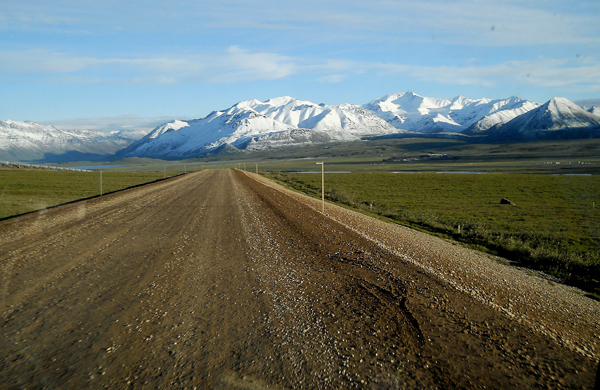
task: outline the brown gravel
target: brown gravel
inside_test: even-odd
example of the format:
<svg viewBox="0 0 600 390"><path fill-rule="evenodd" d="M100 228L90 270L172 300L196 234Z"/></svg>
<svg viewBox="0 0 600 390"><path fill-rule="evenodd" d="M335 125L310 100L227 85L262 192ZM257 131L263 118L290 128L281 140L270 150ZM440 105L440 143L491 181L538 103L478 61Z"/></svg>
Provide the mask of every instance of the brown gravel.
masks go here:
<svg viewBox="0 0 600 390"><path fill-rule="evenodd" d="M500 258L465 248L456 243L448 241L395 224L382 221L326 202L325 211L328 217L374 242L381 247L406 261L416 265L457 289L466 293L510 318L556 341L565 347L596 361L600 360L600 302L585 297L584 292L576 288L556 283L554 278L536 271L502 264ZM251 176L289 195L316 210L322 210L321 201L301 195L256 175Z"/></svg>
<svg viewBox="0 0 600 390"><path fill-rule="evenodd" d="M119 193L0 222L0 388L217 388L250 389L277 388L594 388L597 370L599 303L582 297L579 292L498 263L488 257L438 239L328 204L324 215L319 202L284 189L259 177L239 171L204 171Z"/></svg>

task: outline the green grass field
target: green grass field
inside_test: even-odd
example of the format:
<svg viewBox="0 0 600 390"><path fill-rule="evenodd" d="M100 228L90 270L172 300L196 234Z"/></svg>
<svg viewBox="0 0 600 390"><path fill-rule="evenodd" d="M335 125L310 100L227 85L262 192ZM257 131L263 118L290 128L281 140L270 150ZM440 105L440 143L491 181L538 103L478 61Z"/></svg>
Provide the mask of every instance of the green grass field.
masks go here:
<svg viewBox="0 0 600 390"><path fill-rule="evenodd" d="M257 152L247 152L206 158L198 161L224 167L233 167L246 162L246 169L254 172L257 162L259 169L266 171L307 171L321 169L315 165L315 161L326 161L326 169L332 171L373 172L408 171L426 172L447 171L477 171L505 173L550 174L600 174L600 139L594 139L563 141L545 141L510 144L475 144L460 140L416 138L348 142L347 143L288 148ZM445 160L426 160L413 158L428 154L446 154L449 158Z"/></svg>
<svg viewBox="0 0 600 390"><path fill-rule="evenodd" d="M22 169L0 169L0 219L50 207L80 199L92 197L100 194L100 172L55 171ZM164 172L102 172L102 185L104 194L164 178Z"/></svg>
<svg viewBox="0 0 600 390"><path fill-rule="evenodd" d="M545 271L594 292L600 284L600 176L586 176L503 174L370 173L326 174L326 199L393 220L403 224L448 237L502 256L528 267ZM279 172L267 175L317 198L321 193L321 175ZM501 198L508 198L515 205L500 205Z"/></svg>

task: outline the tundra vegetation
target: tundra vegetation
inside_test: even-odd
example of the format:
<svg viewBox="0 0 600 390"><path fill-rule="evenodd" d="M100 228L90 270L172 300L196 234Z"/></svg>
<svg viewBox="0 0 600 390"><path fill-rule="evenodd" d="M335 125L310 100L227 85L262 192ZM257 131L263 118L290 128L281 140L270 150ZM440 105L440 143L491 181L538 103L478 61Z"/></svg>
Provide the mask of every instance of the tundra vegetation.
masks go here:
<svg viewBox="0 0 600 390"><path fill-rule="evenodd" d="M100 172L55 171L26 169L0 169L0 219L50 207L78 200L100 195ZM105 194L138 185L162 179L166 177L164 172L102 172L102 192ZM166 172L167 177L173 174Z"/></svg>
<svg viewBox="0 0 600 390"><path fill-rule="evenodd" d="M325 195L327 200L385 218L401 224L443 236L508 259L518 265L543 271L585 289L592 298L600 299L600 176L579 176L524 174L508 174L364 173L326 174ZM321 175L280 172L271 172L268 176L314 197L321 197ZM500 203L503 198L510 200L512 205Z"/></svg>

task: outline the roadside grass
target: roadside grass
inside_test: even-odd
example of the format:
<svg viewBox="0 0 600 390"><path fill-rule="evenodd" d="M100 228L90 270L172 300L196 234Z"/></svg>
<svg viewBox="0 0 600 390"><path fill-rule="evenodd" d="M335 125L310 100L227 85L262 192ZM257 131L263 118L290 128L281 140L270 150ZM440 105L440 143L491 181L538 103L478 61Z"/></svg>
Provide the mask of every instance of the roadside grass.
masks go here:
<svg viewBox="0 0 600 390"><path fill-rule="evenodd" d="M0 169L0 219L42 209L77 200L92 197L100 194L100 172L57 171L26 169ZM163 172L102 172L102 179L103 195L112 192L161 179L165 176Z"/></svg>
<svg viewBox="0 0 600 390"><path fill-rule="evenodd" d="M506 258L523 266L543 271L589 291L592 298L600 297L600 176L577 176L502 174L445 174L425 173L403 174L381 173L351 173L347 174L326 174L325 195L328 200L390 219L402 224L456 240ZM321 197L321 175L276 172L266 175L312 196ZM508 198L514 205L500 205L501 198Z"/></svg>

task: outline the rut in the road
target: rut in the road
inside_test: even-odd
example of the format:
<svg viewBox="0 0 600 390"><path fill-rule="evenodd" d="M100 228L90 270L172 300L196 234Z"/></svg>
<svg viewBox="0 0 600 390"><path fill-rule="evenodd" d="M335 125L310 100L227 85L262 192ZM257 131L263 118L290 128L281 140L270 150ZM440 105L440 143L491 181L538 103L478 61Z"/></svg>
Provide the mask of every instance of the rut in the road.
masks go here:
<svg viewBox="0 0 600 390"><path fill-rule="evenodd" d="M424 341L424 337L417 319L413 316L408 307L406 294L400 295L394 292L396 289L391 284L389 290L367 282L361 281L359 283L365 290L391 309L397 311L399 315L413 327L414 336L418 341L422 342Z"/></svg>
<svg viewBox="0 0 600 390"><path fill-rule="evenodd" d="M256 231L247 226L246 237L251 243L252 255L262 269L261 280L267 292L278 305L278 309L289 314L289 316L278 315L278 328L273 330L289 343L300 347L302 356L290 356L290 362L297 367L307 366L303 374L313 371L313 375L301 379L300 384L310 383L314 387L327 378L332 385L347 386L374 377L383 382L395 380L379 367L392 364L399 368L417 363L423 338L418 322L408 309L406 289L400 280L384 273L375 263L382 259L374 245L357 235L346 232L331 224L326 217L290 200L276 191L266 188L253 189L255 185L262 186L251 181L244 181L258 200L249 199L242 208L247 220L253 220L253 225L262 224ZM395 359L396 349L401 349L412 363ZM392 332L389 345L382 344L378 337ZM421 383L433 383L433 378L420 378ZM355 369L362 366L362 377L357 377ZM264 235L264 231L276 231L276 236ZM276 261L264 261L265 252ZM338 367L344 367L340 377Z"/></svg>

